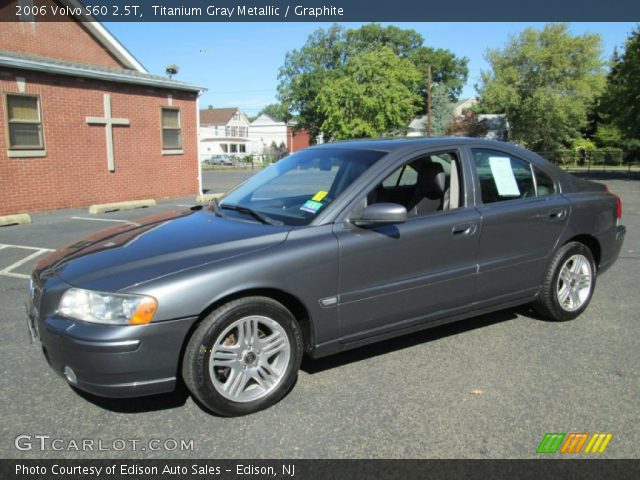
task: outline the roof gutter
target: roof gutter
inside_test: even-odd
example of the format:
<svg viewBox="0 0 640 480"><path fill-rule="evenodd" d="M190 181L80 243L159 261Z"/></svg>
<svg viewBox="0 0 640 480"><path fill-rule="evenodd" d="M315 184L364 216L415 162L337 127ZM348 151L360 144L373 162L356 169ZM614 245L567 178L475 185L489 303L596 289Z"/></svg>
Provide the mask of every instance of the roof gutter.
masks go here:
<svg viewBox="0 0 640 480"><path fill-rule="evenodd" d="M65 75L107 81L148 86L176 90L196 92L206 91L206 88L190 84L154 78L128 75L115 72L96 71L79 67L48 64L47 63L23 59L19 59L0 55L0 65L6 67L47 73Z"/></svg>

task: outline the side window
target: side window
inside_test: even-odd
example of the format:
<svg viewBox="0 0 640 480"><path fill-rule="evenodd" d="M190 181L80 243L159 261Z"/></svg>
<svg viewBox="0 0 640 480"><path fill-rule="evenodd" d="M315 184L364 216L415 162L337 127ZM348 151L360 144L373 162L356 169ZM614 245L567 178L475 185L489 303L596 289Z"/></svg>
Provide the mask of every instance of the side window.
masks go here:
<svg viewBox="0 0 640 480"><path fill-rule="evenodd" d="M408 216L422 216L439 211L453 209L460 207L461 190L461 178L457 154L447 152L419 157L412 160L398 168L373 189L367 197L367 204L382 203L395 203L405 206Z"/></svg>
<svg viewBox="0 0 640 480"><path fill-rule="evenodd" d="M473 149L473 153L477 175L479 180L483 204L532 197L537 196L530 163L502 152L483 149Z"/></svg>
<svg viewBox="0 0 640 480"><path fill-rule="evenodd" d="M162 134L162 150L182 150L181 122L180 111L178 108L174 108L162 107L161 110Z"/></svg>
<svg viewBox="0 0 640 480"><path fill-rule="evenodd" d="M40 104L39 96L18 94L6 94L6 105L8 132L9 150L44 150Z"/></svg>
<svg viewBox="0 0 640 480"><path fill-rule="evenodd" d="M551 195L555 193L555 186L553 181L547 174L543 172L538 168L534 166L534 171L536 183L536 191L538 197L547 196Z"/></svg>
<svg viewBox="0 0 640 480"><path fill-rule="evenodd" d="M411 165L407 164L399 168L395 171L388 177L382 183L383 187L388 188L393 188L401 186L415 186L417 182L417 172Z"/></svg>

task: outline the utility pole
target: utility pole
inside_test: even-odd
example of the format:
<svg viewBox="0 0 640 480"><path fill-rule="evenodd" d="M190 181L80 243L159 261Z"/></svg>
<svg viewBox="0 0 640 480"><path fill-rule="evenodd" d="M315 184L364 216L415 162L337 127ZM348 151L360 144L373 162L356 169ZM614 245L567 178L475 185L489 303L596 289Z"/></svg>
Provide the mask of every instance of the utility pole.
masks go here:
<svg viewBox="0 0 640 480"><path fill-rule="evenodd" d="M427 136L432 137L432 92L431 94L432 88L432 76L431 67L429 64L428 68L427 87Z"/></svg>

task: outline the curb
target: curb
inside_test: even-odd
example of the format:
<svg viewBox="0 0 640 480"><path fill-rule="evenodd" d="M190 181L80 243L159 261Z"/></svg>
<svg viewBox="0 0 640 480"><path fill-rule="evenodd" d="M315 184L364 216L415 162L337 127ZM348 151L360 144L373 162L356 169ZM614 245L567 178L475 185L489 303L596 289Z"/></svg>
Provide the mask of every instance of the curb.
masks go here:
<svg viewBox="0 0 640 480"><path fill-rule="evenodd" d="M91 205L89 208L89 214L97 214L115 211L124 210L131 210L139 208L143 208L152 207L156 206L156 201L152 199L144 199L146 200L141 200L121 202L102 204Z"/></svg>
<svg viewBox="0 0 640 480"><path fill-rule="evenodd" d="M32 223L30 215L25 213L26 214L17 214L2 216L0 216L0 226L18 225L23 224L28 224Z"/></svg>
<svg viewBox="0 0 640 480"><path fill-rule="evenodd" d="M205 194L199 195L196 197L196 201L200 203L207 203L212 201L213 199L217 199L222 197L224 193L213 193L209 194Z"/></svg>

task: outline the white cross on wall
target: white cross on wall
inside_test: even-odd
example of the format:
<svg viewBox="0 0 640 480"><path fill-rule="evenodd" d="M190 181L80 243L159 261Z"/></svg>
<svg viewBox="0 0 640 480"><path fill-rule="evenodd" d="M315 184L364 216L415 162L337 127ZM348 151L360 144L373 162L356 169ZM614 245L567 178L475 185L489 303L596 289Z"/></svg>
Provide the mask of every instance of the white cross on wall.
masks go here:
<svg viewBox="0 0 640 480"><path fill-rule="evenodd" d="M86 117L86 122L91 125L93 124L98 125L105 125L108 166L109 171L115 171L115 167L113 141L113 126L126 126L130 125L129 119L123 118L113 118L111 115L111 105L110 94L104 94L104 117Z"/></svg>

